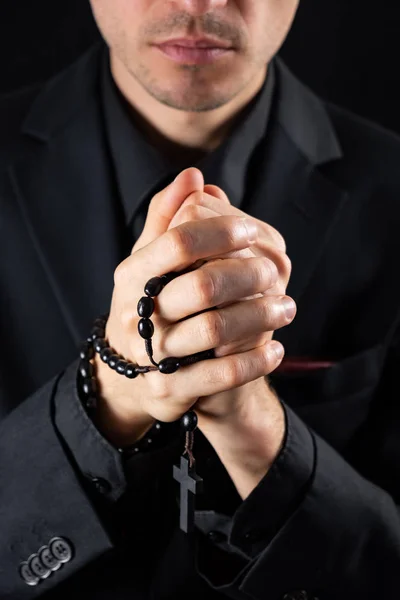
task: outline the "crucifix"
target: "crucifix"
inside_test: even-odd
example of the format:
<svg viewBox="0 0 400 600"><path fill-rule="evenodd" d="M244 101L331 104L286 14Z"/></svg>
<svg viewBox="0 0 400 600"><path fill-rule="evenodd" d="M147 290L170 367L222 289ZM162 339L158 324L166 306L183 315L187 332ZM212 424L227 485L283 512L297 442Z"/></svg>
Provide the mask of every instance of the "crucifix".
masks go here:
<svg viewBox="0 0 400 600"><path fill-rule="evenodd" d="M203 492L203 480L190 465L190 460L183 455L180 458L180 467L174 465L173 471L174 475L174 479L180 483L180 528L186 533L192 533L194 529L195 495Z"/></svg>
<svg viewBox="0 0 400 600"><path fill-rule="evenodd" d="M195 499L195 495L203 492L203 479L195 472L195 460L192 452L194 441L194 432L197 426L197 414L192 410L184 414L181 420L182 427L185 431L185 450L180 459L180 467L176 465L173 466L173 478L180 483L180 529L186 533L192 533L194 529Z"/></svg>

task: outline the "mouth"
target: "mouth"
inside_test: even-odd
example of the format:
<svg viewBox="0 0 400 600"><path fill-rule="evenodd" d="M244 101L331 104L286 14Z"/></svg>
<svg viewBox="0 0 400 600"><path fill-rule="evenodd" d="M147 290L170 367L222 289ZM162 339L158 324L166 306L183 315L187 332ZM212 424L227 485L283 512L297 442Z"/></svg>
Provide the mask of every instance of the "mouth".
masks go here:
<svg viewBox="0 0 400 600"><path fill-rule="evenodd" d="M233 53L233 47L229 46L218 40L213 40L209 38L195 39L181 38L166 41L153 46L160 51L166 57L175 62L182 64L209 64L214 62L222 57Z"/></svg>
<svg viewBox="0 0 400 600"><path fill-rule="evenodd" d="M196 48L214 48L231 49L232 45L228 43L221 40L208 37L197 38L191 37L187 37L185 38L174 38L160 42L156 45L175 45L183 47Z"/></svg>

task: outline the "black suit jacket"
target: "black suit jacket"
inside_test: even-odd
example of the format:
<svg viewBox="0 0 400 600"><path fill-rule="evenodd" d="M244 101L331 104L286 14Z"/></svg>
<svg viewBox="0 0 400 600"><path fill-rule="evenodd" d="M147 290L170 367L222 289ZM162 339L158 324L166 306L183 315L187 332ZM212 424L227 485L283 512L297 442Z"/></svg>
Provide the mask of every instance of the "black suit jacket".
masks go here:
<svg viewBox="0 0 400 600"><path fill-rule="evenodd" d="M332 366L310 371L278 370L270 378L305 439L310 433L316 457L311 486L263 552L234 583L214 596L243 599L313 598L322 600L388 597L400 586L400 440L400 409L397 386L399 359L399 287L396 267L400 254L399 141L395 136L318 99L278 61L277 92L261 162L254 167L258 200L248 212L274 226L284 236L293 267L287 293L297 301L298 311L294 322L274 335L285 347L287 358L334 361ZM145 598L133 565L116 546L103 518L54 422L54 399L68 403L75 393L76 352L95 316L109 310L114 270L122 259L116 213L110 201L112 183L95 85L100 57L96 48L42 88L30 89L2 99L0 109L0 325L2 352L0 371L0 598L14 600L48 595L56 599L85 590L86 598ZM74 559L38 586L27 586L19 575L20 563L58 534L73 542ZM166 565L183 558L186 541L176 533L165 552ZM85 199L95 196L99 215L88 214ZM178 591L164 589L163 598L178 598ZM102 268L96 270L100 252ZM302 588L303 596L293 594Z"/></svg>

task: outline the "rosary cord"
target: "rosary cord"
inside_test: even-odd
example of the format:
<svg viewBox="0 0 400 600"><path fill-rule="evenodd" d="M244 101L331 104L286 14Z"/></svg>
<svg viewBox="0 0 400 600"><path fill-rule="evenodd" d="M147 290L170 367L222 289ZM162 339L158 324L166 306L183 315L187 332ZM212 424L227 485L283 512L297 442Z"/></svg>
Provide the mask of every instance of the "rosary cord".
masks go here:
<svg viewBox="0 0 400 600"><path fill-rule="evenodd" d="M195 464L195 459L192 452L194 441L194 432L192 431L186 431L185 438L185 450L183 454L187 454L189 457L189 465L191 469Z"/></svg>
<svg viewBox="0 0 400 600"><path fill-rule="evenodd" d="M158 367L154 366L155 367L149 366L141 366L137 365L135 368L136 373L141 374L145 374L152 371L158 371Z"/></svg>
<svg viewBox="0 0 400 600"><path fill-rule="evenodd" d="M158 364L153 358L153 353L152 342L151 338L149 339L145 339L145 346L146 352L149 358L149 359L154 366L158 368Z"/></svg>
<svg viewBox="0 0 400 600"><path fill-rule="evenodd" d="M215 358L215 354L214 349L203 351L188 356L179 358L180 366L188 366L207 359Z"/></svg>

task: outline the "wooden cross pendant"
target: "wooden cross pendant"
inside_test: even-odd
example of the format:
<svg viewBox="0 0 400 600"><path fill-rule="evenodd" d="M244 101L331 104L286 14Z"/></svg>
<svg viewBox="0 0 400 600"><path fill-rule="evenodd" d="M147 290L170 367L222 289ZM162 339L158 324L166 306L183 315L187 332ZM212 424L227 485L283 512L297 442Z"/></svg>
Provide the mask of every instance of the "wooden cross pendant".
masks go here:
<svg viewBox="0 0 400 600"><path fill-rule="evenodd" d="M174 464L173 471L174 479L180 483L180 529L186 533L190 533L194 531L195 497L195 495L203 492L203 479L196 473L195 468L189 466L189 459L183 455L180 458L180 467Z"/></svg>

